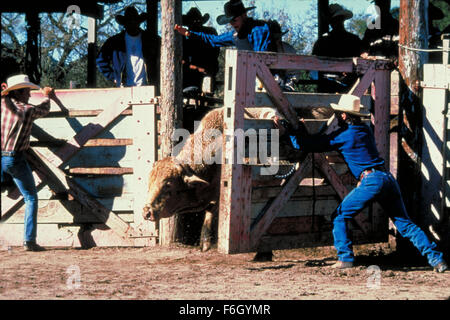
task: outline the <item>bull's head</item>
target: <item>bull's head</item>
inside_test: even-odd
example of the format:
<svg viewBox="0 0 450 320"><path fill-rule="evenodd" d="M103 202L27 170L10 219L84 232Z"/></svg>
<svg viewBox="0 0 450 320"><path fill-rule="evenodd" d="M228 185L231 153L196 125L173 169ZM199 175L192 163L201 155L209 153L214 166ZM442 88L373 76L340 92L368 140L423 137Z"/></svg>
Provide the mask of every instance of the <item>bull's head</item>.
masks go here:
<svg viewBox="0 0 450 320"><path fill-rule="evenodd" d="M188 166L184 166L176 163L172 157L169 157L156 162L149 176L149 182L147 200L143 210L143 215L145 219L155 221L161 218L165 218L177 214L191 212L198 212L204 210L209 203L208 197L201 197L205 190L210 184L193 173Z"/></svg>

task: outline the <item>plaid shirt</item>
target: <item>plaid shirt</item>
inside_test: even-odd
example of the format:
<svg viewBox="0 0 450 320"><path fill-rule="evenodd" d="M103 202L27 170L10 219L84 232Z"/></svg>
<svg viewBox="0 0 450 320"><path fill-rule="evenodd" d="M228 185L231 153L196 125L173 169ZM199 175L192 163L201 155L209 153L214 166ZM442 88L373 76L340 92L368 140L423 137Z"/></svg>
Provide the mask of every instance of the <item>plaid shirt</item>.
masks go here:
<svg viewBox="0 0 450 320"><path fill-rule="evenodd" d="M33 121L48 114L50 109L50 103L48 98L44 100L41 104L35 106L33 105L23 103L7 96L1 98L1 151L24 151L28 149L30 144L30 138Z"/></svg>
<svg viewBox="0 0 450 320"><path fill-rule="evenodd" d="M248 50L252 50L258 52L273 51L270 31L269 26L265 23L248 18L243 32L248 36L243 38L248 41L248 48L242 47L241 46L235 31L228 32L218 35L214 35L201 32L189 31L191 35L190 37L199 38L213 47L235 46L239 49Z"/></svg>

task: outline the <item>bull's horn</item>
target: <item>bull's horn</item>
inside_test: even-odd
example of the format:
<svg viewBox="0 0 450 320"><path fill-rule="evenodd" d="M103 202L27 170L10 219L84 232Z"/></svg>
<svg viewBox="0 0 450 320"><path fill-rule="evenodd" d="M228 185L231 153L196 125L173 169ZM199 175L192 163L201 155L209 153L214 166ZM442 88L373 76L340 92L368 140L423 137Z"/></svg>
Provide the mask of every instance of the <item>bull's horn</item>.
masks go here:
<svg viewBox="0 0 450 320"><path fill-rule="evenodd" d="M209 186L209 182L205 181L207 180L202 179L196 175L192 175L190 176L185 176L183 177L184 181L188 186L192 186L196 184L204 184L205 186Z"/></svg>

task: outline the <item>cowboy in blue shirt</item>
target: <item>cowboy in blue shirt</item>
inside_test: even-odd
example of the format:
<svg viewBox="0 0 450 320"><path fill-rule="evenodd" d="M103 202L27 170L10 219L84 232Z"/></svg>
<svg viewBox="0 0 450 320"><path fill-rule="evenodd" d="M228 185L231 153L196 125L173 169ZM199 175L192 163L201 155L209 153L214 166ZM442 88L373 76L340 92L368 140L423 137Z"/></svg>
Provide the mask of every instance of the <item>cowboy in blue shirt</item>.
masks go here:
<svg viewBox="0 0 450 320"><path fill-rule="evenodd" d="M213 47L234 46L239 50L266 51L276 51L275 44L271 40L271 36L269 26L263 21L255 20L247 16L247 12L255 7L245 8L241 0L231 0L224 5L225 14L217 17L218 24L223 25L229 23L233 26L234 30L229 32L218 35L214 35L198 32L188 30L178 25L174 29L184 36L200 39Z"/></svg>
<svg viewBox="0 0 450 320"><path fill-rule="evenodd" d="M379 203L392 220L401 236L409 239L422 255L426 256L430 265L438 272L444 272L447 268L442 253L436 250L436 244L428 239L427 235L416 225L411 221L407 214L398 184L394 177L384 169L384 160L379 156L372 131L368 126L362 123L360 117L365 116L361 111L360 99L352 95L343 95L338 105L331 104L338 122L339 128L330 134L308 135L305 128L290 137L294 148L310 152L318 152L337 151L341 153L351 172L359 181L357 187L348 194L336 210L336 216L333 222L333 228L334 244L337 250L338 262L333 266L340 269L353 267L354 255L352 248L352 242L348 234L347 223L368 205L374 201ZM277 119L276 124L283 130L279 124Z"/></svg>

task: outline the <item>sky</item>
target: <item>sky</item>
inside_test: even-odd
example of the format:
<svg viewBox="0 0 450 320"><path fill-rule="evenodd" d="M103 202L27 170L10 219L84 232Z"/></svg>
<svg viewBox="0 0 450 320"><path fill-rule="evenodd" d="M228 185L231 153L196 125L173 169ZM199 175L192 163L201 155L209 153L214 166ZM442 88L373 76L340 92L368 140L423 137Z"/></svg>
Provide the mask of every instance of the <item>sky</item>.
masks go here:
<svg viewBox="0 0 450 320"><path fill-rule="evenodd" d="M308 19L307 12L317 0L256 0L256 11L261 18L263 10L267 10L274 13L282 9L286 12L290 13L293 20L299 20L303 22L309 23L311 19ZM217 16L223 14L223 9L224 1L214 1L203 0L199 1L183 1L183 13L185 13L192 7L197 6L203 14L205 13L209 13L214 26L220 32L224 31L223 27L216 24L215 20ZM368 0L340 0L336 1L330 0L330 4L337 3L352 11L355 14L363 14L367 12L368 8L372 6L372 3ZM394 8L399 6L400 0L391 0L391 7ZM244 6L250 6L250 1L243 0Z"/></svg>

